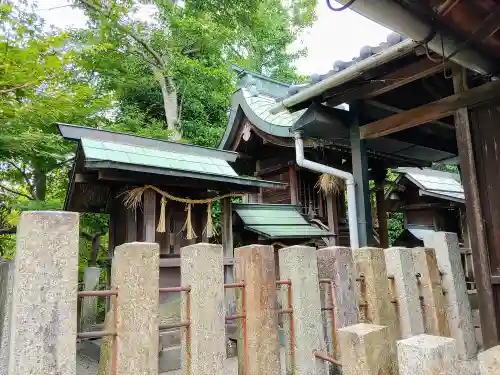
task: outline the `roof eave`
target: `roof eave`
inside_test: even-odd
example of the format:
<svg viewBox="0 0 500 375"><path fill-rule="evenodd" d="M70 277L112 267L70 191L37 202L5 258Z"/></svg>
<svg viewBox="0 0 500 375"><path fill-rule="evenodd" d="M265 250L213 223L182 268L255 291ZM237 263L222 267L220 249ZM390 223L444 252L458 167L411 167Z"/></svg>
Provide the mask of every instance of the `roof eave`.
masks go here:
<svg viewBox="0 0 500 375"><path fill-rule="evenodd" d="M231 183L243 187L254 187L276 189L283 189L288 185L276 182L239 177L220 175L216 175L196 172L175 170L171 169L161 168L146 166L141 166L130 164L117 162L105 161L85 160L85 167L89 169L114 169L162 175L167 175L177 177L197 179L201 179L210 181Z"/></svg>

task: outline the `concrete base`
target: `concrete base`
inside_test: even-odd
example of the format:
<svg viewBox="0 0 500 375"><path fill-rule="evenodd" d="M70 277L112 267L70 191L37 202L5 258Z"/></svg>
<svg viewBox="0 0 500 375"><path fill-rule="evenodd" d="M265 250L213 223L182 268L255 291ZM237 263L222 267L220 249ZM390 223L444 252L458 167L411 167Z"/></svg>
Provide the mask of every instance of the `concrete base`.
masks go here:
<svg viewBox="0 0 500 375"><path fill-rule="evenodd" d="M431 374L450 375L459 375L457 365L457 353L455 339L423 334L403 340L397 341L398 356L400 375L427 375Z"/></svg>

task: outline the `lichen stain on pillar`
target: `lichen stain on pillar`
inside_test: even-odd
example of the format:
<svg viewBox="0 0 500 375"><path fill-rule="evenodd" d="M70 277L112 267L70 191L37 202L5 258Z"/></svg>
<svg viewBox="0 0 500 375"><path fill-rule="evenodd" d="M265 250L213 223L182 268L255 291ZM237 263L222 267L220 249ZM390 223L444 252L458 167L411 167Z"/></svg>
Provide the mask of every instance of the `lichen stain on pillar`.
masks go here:
<svg viewBox="0 0 500 375"><path fill-rule="evenodd" d="M14 283L9 366L9 375L31 375L35 374L54 375L74 375L76 371L75 354L76 350L78 261L79 217L77 213L50 211L50 212L40 211L36 212L22 212L18 225Z"/></svg>

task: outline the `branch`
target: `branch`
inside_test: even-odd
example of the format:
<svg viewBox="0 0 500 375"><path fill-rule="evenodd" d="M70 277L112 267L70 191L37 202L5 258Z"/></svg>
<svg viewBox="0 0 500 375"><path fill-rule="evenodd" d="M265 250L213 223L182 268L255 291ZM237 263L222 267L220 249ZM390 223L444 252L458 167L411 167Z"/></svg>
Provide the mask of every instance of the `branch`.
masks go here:
<svg viewBox="0 0 500 375"><path fill-rule="evenodd" d="M15 234L17 231L17 227L13 227L9 228L0 228L0 235Z"/></svg>
<svg viewBox="0 0 500 375"><path fill-rule="evenodd" d="M137 34L131 30L122 25L117 21L115 21L115 26L120 30L129 36L142 46L149 54L151 54L155 61L162 67L164 66L165 62L159 54L143 39ZM97 12L101 13L105 13L105 8L101 6L97 6L88 0L77 0L81 3Z"/></svg>
<svg viewBox="0 0 500 375"><path fill-rule="evenodd" d="M11 161L7 161L7 163L14 167L23 177L28 186L30 192L32 196L35 196L34 189L34 188L30 180L28 174L27 176L26 171L21 168Z"/></svg>
<svg viewBox="0 0 500 375"><path fill-rule="evenodd" d="M0 183L0 188L4 190L13 194L15 194L26 198L30 200L35 200L34 196L32 196L16 191L5 186L1 184Z"/></svg>
<svg viewBox="0 0 500 375"><path fill-rule="evenodd" d="M19 89L31 86L36 84L33 82L30 82L26 83L15 86L6 89L2 89L1 88L0 93L6 93L14 91L18 89Z"/></svg>

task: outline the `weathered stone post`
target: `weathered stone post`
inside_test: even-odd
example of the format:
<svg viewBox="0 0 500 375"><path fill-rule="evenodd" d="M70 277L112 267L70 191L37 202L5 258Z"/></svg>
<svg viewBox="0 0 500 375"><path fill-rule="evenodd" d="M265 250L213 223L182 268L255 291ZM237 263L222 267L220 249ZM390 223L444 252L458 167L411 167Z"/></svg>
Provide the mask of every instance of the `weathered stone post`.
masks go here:
<svg viewBox="0 0 500 375"><path fill-rule="evenodd" d="M207 374L214 375L223 375L223 362L226 354L225 339L224 294L223 246L203 243L199 243L181 248L181 270L182 286L190 286L190 314L189 341L185 331L182 338L182 353L189 353L190 361L186 361L186 355L182 359L182 368L185 374L189 365L191 375ZM183 293L181 310L182 320L187 321L187 294Z"/></svg>
<svg viewBox="0 0 500 375"><path fill-rule="evenodd" d="M315 247L293 246L279 250L279 258L280 280L291 280L294 333L294 355L295 375L327 375L327 367L324 362L317 360L313 354L313 350L325 351L326 346L324 341L323 328L321 316L321 306L318 273L317 254ZM289 324L284 328L288 342L290 329Z"/></svg>
<svg viewBox="0 0 500 375"><path fill-rule="evenodd" d="M235 249L235 269L236 281L243 280L245 284L246 302L245 310L246 316L248 356L247 360L248 366L247 375L280 374L280 359L278 333L277 300L274 250L272 246L262 245L252 245ZM238 350L243 349L241 341L238 346Z"/></svg>
<svg viewBox="0 0 500 375"><path fill-rule="evenodd" d="M341 353L341 358L343 375L397 375L397 367L395 363L395 355L392 353L388 327L363 323L339 329L338 332L339 345Z"/></svg>
<svg viewBox="0 0 500 375"><path fill-rule="evenodd" d="M333 282L335 325L334 330L348 326L353 325L358 323L359 315L359 303L357 293L356 279L354 263L351 249L347 247L330 247L317 250L319 279L331 279ZM328 319L329 330L326 332L331 342L332 338L332 322ZM332 348L333 352L337 353L337 348ZM327 294L331 295L331 291Z"/></svg>
<svg viewBox="0 0 500 375"><path fill-rule="evenodd" d="M14 276L15 268L14 260L1 260L0 263L0 375L6 375L8 370L10 339L11 313Z"/></svg>
<svg viewBox="0 0 500 375"><path fill-rule="evenodd" d="M12 302L10 336L9 375L31 375L35 374L60 375L76 375L76 361L77 305L79 218L78 213L62 212L39 212L23 212L20 217L17 230L15 268Z"/></svg>
<svg viewBox="0 0 500 375"><path fill-rule="evenodd" d="M462 268L458 243L458 238L455 233L441 232L436 233L424 239L425 246L434 248L439 268L442 273L442 283L445 294L445 305L450 329L452 337L456 340L457 351L460 359L469 359L477 354L477 344L472 319L472 315L466 287L465 277Z"/></svg>
<svg viewBox="0 0 500 375"><path fill-rule="evenodd" d="M399 369L399 375L427 375L431 374L448 375L458 375L457 361L458 362L455 339L423 334L406 339L397 342Z"/></svg>
<svg viewBox="0 0 500 375"><path fill-rule="evenodd" d="M84 297L81 301L81 315L80 319L81 323L81 331L88 331L92 326L96 324L97 311L98 307L98 297ZM99 286L100 272L101 271L99 267L86 267L84 270L83 280L84 288L83 290L88 291L97 290Z"/></svg>
<svg viewBox="0 0 500 375"><path fill-rule="evenodd" d="M500 345L499 345L478 354L479 366L481 375L495 375L500 374Z"/></svg>
<svg viewBox="0 0 500 375"><path fill-rule="evenodd" d="M378 248L369 248L365 248L355 249L353 253L360 285L361 295L360 302L362 306L360 309L363 313L366 322L372 324L386 326L388 330L388 343L391 356L395 358L396 354L396 346L395 341L400 338L399 325L398 318L396 314L395 307L391 302L392 298L390 288L386 267L384 249Z"/></svg>
<svg viewBox="0 0 500 375"><path fill-rule="evenodd" d="M134 242L117 246L115 250L112 268L112 288L118 290L118 297L114 302L117 306L117 371L117 375L158 375L158 370L159 304L159 247L157 243Z"/></svg>
<svg viewBox="0 0 500 375"><path fill-rule="evenodd" d="M450 337L450 332L446 316L444 296L438 267L434 249L420 247L412 249L414 262L415 266L415 270L419 276L417 283L420 297L422 298L421 304L424 321L424 325L425 333L437 336Z"/></svg>
<svg viewBox="0 0 500 375"><path fill-rule="evenodd" d="M406 338L424 333L424 329L423 318L420 306L419 294L417 284L417 279L413 261L412 250L408 248L394 248L385 249L385 257L388 276L394 282L396 295L397 295L396 301L398 306L399 318L401 337Z"/></svg>

